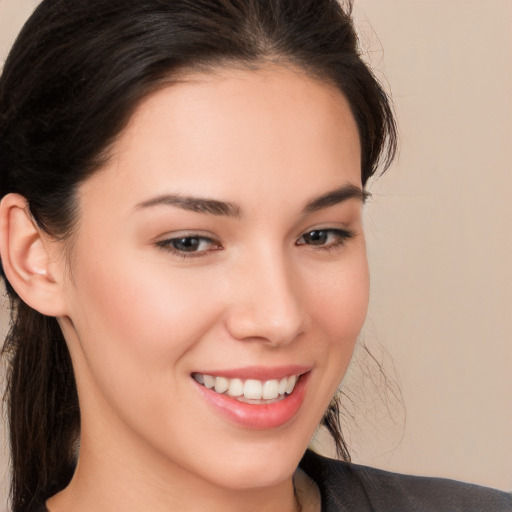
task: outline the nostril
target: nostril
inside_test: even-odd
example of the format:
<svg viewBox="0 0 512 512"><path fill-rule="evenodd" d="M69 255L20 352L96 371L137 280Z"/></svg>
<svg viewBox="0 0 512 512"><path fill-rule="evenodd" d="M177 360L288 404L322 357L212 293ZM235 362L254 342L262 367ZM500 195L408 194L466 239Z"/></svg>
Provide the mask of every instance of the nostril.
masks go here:
<svg viewBox="0 0 512 512"><path fill-rule="evenodd" d="M275 345L282 345L292 342L303 333L304 323L300 315L278 316L271 312L241 311L240 308L236 313L232 311L227 320L226 325L228 331L233 338L247 341L251 340L269 343Z"/></svg>

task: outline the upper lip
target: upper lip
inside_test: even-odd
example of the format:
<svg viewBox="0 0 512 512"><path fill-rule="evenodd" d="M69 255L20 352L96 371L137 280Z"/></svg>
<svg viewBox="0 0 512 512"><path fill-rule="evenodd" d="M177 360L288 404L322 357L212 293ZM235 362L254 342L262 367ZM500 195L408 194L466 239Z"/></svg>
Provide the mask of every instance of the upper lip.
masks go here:
<svg viewBox="0 0 512 512"><path fill-rule="evenodd" d="M273 367L265 366L251 366L239 368L223 369L214 369L200 370L193 373L197 373L219 377L224 377L229 379L236 378L243 380L252 379L265 381L268 380L279 379L293 375L299 376L310 371L312 367L304 365L286 365Z"/></svg>

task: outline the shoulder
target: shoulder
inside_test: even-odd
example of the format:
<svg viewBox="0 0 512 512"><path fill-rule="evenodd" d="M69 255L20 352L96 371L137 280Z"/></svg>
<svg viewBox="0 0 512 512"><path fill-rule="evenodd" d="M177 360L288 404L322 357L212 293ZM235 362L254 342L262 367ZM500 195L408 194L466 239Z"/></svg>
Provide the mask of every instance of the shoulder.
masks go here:
<svg viewBox="0 0 512 512"><path fill-rule="evenodd" d="M308 450L301 462L301 467L318 485L322 498L322 510L326 512L347 512L351 511L364 512L485 512L512 512L512 494L488 488L446 479L404 475L326 458Z"/></svg>

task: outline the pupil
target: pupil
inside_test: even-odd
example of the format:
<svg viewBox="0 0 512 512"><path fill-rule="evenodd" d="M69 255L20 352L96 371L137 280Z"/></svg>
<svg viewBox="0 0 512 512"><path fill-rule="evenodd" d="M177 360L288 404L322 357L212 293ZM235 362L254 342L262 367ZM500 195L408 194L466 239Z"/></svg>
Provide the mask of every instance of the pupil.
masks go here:
<svg viewBox="0 0 512 512"><path fill-rule="evenodd" d="M192 252L196 250L200 243L199 238L190 237L186 237L175 241L175 245L174 243L175 248L179 250L188 252Z"/></svg>
<svg viewBox="0 0 512 512"><path fill-rule="evenodd" d="M327 240L327 233L326 231L318 230L314 230L316 231L312 231L306 235L306 241L310 243L310 244L319 245L325 244Z"/></svg>

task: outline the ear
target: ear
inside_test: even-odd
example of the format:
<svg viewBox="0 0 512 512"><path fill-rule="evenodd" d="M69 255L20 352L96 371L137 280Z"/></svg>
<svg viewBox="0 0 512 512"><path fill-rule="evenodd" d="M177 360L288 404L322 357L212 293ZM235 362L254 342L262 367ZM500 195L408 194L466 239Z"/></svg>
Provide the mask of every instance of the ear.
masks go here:
<svg viewBox="0 0 512 512"><path fill-rule="evenodd" d="M63 264L59 262L60 258L56 258L56 245L50 241L50 237L37 226L30 213L28 203L23 196L13 193L5 195L0 204L0 254L3 267L7 279L23 301L34 309L47 316L64 316L66 312L63 289Z"/></svg>

